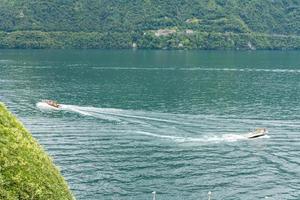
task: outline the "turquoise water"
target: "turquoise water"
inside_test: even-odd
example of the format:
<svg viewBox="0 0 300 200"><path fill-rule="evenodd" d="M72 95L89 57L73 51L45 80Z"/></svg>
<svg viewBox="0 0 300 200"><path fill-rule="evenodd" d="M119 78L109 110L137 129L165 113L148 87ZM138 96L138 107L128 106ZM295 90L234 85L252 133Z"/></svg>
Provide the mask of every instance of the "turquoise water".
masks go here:
<svg viewBox="0 0 300 200"><path fill-rule="evenodd" d="M250 52L194 51L139 51L63 50L0 50L0 98L23 122L53 158L67 180L77 199L152 199L152 191L157 191L157 199L178 200L207 199L207 192L211 190L213 199L300 199L300 142L299 138L300 122L300 52L262 51ZM62 111L47 111L36 107L36 103L44 99L55 99L63 104ZM252 140L246 139L243 135L255 127L266 127L269 131L269 136Z"/></svg>

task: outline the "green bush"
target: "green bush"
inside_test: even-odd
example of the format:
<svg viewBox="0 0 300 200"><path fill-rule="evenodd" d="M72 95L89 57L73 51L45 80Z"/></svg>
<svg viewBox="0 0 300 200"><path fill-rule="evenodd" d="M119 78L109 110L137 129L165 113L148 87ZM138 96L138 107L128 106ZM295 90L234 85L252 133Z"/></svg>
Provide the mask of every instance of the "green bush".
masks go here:
<svg viewBox="0 0 300 200"><path fill-rule="evenodd" d="M0 104L0 199L7 200L33 199L38 200L61 199L65 200L74 199L69 189L67 184L64 180L59 171L55 166L50 158L38 143L24 127L21 122L16 119L5 107L1 102Z"/></svg>

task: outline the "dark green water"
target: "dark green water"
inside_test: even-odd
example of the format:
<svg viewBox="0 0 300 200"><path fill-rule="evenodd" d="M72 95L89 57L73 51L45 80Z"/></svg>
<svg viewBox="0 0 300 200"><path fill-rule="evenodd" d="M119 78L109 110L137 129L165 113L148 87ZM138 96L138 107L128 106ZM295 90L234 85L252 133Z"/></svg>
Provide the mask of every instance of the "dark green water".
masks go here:
<svg viewBox="0 0 300 200"><path fill-rule="evenodd" d="M178 200L207 199L207 192L211 190L213 199L300 199L300 142L299 138L300 124L300 52L271 52L267 51L249 52L185 51L122 51L76 50L1 50L0 55L0 99L18 116L54 159L69 183L77 199L152 199L152 191L157 191L157 199ZM42 99L55 99L63 104L63 110L57 112L41 110L35 106ZM244 139L243 134L256 127L265 127L269 129L269 136L252 140Z"/></svg>

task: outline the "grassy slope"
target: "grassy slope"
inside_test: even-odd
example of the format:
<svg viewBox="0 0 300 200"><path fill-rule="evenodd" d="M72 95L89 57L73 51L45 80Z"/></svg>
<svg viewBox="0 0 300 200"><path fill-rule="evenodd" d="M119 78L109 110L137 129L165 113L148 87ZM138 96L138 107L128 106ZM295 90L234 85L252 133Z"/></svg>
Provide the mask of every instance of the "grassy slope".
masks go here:
<svg viewBox="0 0 300 200"><path fill-rule="evenodd" d="M67 184L64 180L59 171L54 165L52 161L37 142L18 120L8 111L2 103L0 103L0 199L74 199L69 189Z"/></svg>

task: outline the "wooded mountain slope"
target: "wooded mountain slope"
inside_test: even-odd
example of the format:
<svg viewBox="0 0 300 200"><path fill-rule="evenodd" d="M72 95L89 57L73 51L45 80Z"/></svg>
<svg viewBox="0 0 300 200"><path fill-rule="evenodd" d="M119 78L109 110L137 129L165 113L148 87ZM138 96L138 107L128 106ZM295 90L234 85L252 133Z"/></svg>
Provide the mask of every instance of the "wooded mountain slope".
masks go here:
<svg viewBox="0 0 300 200"><path fill-rule="evenodd" d="M219 34L231 33L238 34L261 34L278 37L285 37L289 36L296 37L300 34L300 1L296 0L251 0L247 1L243 0L141 0L139 1L131 0L23 0L0 0L0 31L6 32L25 31L58 32L95 32L104 34L111 33L122 33L114 37L121 37L130 38L129 45L133 42L139 43L141 39L145 40L144 33L161 29L173 29L177 31L191 30L195 32ZM124 46L116 44L107 45L113 47L124 47Z"/></svg>

